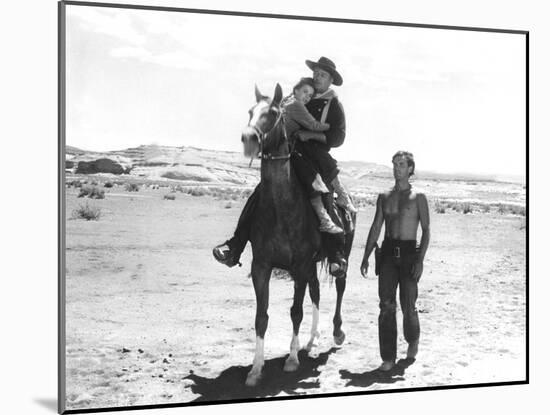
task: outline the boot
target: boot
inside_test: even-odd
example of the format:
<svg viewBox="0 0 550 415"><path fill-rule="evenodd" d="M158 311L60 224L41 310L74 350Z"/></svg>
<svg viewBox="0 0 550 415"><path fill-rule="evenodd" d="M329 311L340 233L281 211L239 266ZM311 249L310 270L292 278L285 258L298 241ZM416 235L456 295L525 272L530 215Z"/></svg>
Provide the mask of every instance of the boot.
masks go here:
<svg viewBox="0 0 550 415"><path fill-rule="evenodd" d="M217 261L229 267L232 267L238 264L239 266L243 265L239 262L240 256L240 251L239 253L230 239L223 244L217 246L213 248L213 255Z"/></svg>
<svg viewBox="0 0 550 415"><path fill-rule="evenodd" d="M340 258L335 262L330 263L329 268L329 273L336 278L340 278L345 276L347 271L347 263L346 259L342 258Z"/></svg>
<svg viewBox="0 0 550 415"><path fill-rule="evenodd" d="M352 213L357 213L357 209L354 206L348 193L342 184L339 180L338 176L336 176L331 183L334 189L337 194L336 204L344 208Z"/></svg>
<svg viewBox="0 0 550 415"><path fill-rule="evenodd" d="M318 216L320 221L319 231L332 234L343 233L343 229L339 227L333 222L325 208L322 201L321 196L317 196L311 199L311 203L315 211Z"/></svg>

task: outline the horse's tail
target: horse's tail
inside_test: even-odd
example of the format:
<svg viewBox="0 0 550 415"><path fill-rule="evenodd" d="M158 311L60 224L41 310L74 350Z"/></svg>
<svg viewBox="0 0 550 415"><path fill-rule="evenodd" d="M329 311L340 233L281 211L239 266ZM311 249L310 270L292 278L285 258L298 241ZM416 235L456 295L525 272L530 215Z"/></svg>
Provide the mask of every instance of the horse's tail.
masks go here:
<svg viewBox="0 0 550 415"><path fill-rule="evenodd" d="M318 277L319 281L325 281L329 279L331 285L332 283L332 277L329 271L329 263L328 259L325 255L319 262L319 268Z"/></svg>

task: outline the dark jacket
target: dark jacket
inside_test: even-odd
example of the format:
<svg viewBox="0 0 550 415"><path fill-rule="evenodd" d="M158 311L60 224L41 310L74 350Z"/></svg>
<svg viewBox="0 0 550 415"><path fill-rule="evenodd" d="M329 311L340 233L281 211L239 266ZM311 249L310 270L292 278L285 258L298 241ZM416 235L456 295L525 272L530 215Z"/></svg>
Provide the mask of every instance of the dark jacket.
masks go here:
<svg viewBox="0 0 550 415"><path fill-rule="evenodd" d="M306 107L316 120L330 124L330 129L324 132L327 143L319 145L324 147L325 151L330 151L330 148L341 146L344 142L346 129L345 120L345 115L343 107L334 91L329 89L329 90L319 97L311 99ZM324 108L328 103L330 105L325 120L321 120Z"/></svg>

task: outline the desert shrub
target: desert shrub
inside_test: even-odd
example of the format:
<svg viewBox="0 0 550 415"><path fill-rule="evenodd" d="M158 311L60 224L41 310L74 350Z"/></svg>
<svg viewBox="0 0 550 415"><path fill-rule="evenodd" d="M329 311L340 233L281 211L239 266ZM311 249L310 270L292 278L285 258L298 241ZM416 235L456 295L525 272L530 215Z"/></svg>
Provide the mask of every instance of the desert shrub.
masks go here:
<svg viewBox="0 0 550 415"><path fill-rule="evenodd" d="M193 196L203 196L207 194L207 193L206 189L202 188L194 188L190 189L189 192L187 192Z"/></svg>
<svg viewBox="0 0 550 415"><path fill-rule="evenodd" d="M105 198L105 194L104 190L100 189L96 186L82 186L78 195L79 198L84 197L88 197L94 199L103 199Z"/></svg>
<svg viewBox="0 0 550 415"><path fill-rule="evenodd" d="M497 209L499 214L505 214L506 212L506 208L503 204L499 204Z"/></svg>
<svg viewBox="0 0 550 415"><path fill-rule="evenodd" d="M114 184L112 182L108 181L104 183L104 187L107 188L112 188Z"/></svg>
<svg viewBox="0 0 550 415"><path fill-rule="evenodd" d="M490 209L490 205L486 204L485 204L481 206L481 211L484 213L490 213L491 207Z"/></svg>
<svg viewBox="0 0 550 415"><path fill-rule="evenodd" d="M178 183L178 185L174 187L173 191L175 192L179 192L184 193L184 188L180 185Z"/></svg>
<svg viewBox="0 0 550 415"><path fill-rule="evenodd" d="M99 220L101 213L101 209L97 207L89 206L87 202L85 205L81 205L76 209L72 213L72 217L76 219L95 220Z"/></svg>
<svg viewBox="0 0 550 415"><path fill-rule="evenodd" d="M510 210L512 214L521 216L525 216L526 215L526 211L525 207L521 206L511 206Z"/></svg>
<svg viewBox="0 0 550 415"><path fill-rule="evenodd" d="M77 188L83 187L81 181L77 180L73 180L67 183L70 188L71 186Z"/></svg>
<svg viewBox="0 0 550 415"><path fill-rule="evenodd" d="M139 190L139 185L135 183L126 183L125 186L125 190L129 192L138 192Z"/></svg>
<svg viewBox="0 0 550 415"><path fill-rule="evenodd" d="M232 208L232 202L230 201L226 203L224 207L225 209L229 209Z"/></svg>
<svg viewBox="0 0 550 415"><path fill-rule="evenodd" d="M168 193L170 194L165 194L163 198L165 200L174 200L176 199L176 195L173 193Z"/></svg>
<svg viewBox="0 0 550 415"><path fill-rule="evenodd" d="M446 205L443 203L439 201L436 201L435 205L435 209L436 213L442 214L446 213Z"/></svg>
<svg viewBox="0 0 550 415"><path fill-rule="evenodd" d="M90 184L93 186L97 186L98 184L99 183L95 180L92 180Z"/></svg>
<svg viewBox="0 0 550 415"><path fill-rule="evenodd" d="M473 213L473 209L470 203L465 202L462 206L462 211L464 214Z"/></svg>
<svg viewBox="0 0 550 415"><path fill-rule="evenodd" d="M446 208L452 209L454 211L459 212L463 211L464 206L460 203L455 201L449 201L445 203Z"/></svg>

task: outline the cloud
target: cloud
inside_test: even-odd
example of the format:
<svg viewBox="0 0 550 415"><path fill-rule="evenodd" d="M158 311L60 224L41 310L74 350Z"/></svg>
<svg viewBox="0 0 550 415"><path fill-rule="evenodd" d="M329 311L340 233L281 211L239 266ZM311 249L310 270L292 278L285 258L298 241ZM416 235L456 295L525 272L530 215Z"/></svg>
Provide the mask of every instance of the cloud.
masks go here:
<svg viewBox="0 0 550 415"><path fill-rule="evenodd" d="M181 50L172 52L155 54L148 50L142 47L121 47L112 49L110 53L112 57L117 58L136 59L142 62L175 68L193 70L208 70L212 68L212 64L207 61L194 56Z"/></svg>
<svg viewBox="0 0 550 415"><path fill-rule="evenodd" d="M133 45L144 45L147 39L147 36L139 32L135 26L131 15L122 13L114 13L109 10L101 10L91 7L72 7L68 9L68 19L76 17L82 25L83 29L98 33L109 35L125 42L128 42Z"/></svg>

